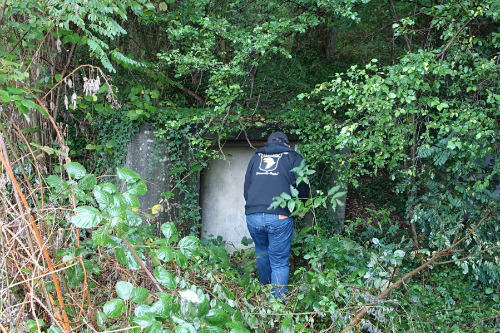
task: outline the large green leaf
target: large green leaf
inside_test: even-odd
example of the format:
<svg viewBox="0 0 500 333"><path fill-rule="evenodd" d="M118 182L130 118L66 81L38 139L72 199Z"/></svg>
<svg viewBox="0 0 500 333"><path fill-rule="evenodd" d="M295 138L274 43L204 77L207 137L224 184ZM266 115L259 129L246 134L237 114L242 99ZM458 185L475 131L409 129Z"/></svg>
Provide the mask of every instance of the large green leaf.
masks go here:
<svg viewBox="0 0 500 333"><path fill-rule="evenodd" d="M107 207L111 204L112 200L110 193L102 188L101 185L99 185L94 187L93 191L93 195L96 201L99 205L100 209L103 209Z"/></svg>
<svg viewBox="0 0 500 333"><path fill-rule="evenodd" d="M80 163L76 162L70 162L66 164L66 169L70 177L75 179L79 179L85 176L86 175L86 171L85 169Z"/></svg>
<svg viewBox="0 0 500 333"><path fill-rule="evenodd" d="M160 266L157 266L154 271L154 275L160 284L171 290L175 289L177 286L177 284L172 274L164 268Z"/></svg>
<svg viewBox="0 0 500 333"><path fill-rule="evenodd" d="M167 240L167 243L172 242L176 242L178 239L178 232L176 228L174 223L170 222L166 222L161 225L161 230Z"/></svg>
<svg viewBox="0 0 500 333"><path fill-rule="evenodd" d="M142 222L142 220L140 216L135 212L129 209L127 211L126 209L126 214L125 221L128 226L137 226L141 224Z"/></svg>
<svg viewBox="0 0 500 333"><path fill-rule="evenodd" d="M173 259L174 258L174 254L171 248L167 247L160 247L156 252L158 259L162 261L167 262Z"/></svg>
<svg viewBox="0 0 500 333"><path fill-rule="evenodd" d="M59 177L61 176L53 175L48 176L46 179L47 184L53 187L58 191L60 191L67 187L67 185L66 181L63 180Z"/></svg>
<svg viewBox="0 0 500 333"><path fill-rule="evenodd" d="M127 183L132 183L139 179L140 179L140 175L137 172L127 168L117 168L117 172L118 176L119 179L124 181Z"/></svg>
<svg viewBox="0 0 500 333"><path fill-rule="evenodd" d="M219 308L215 309L211 309L207 314L205 317L206 322L211 325L218 326L222 326L229 321L230 318L228 314L223 310Z"/></svg>
<svg viewBox="0 0 500 333"><path fill-rule="evenodd" d="M82 190L89 190L93 188L97 183L97 179L95 175L91 174L88 174L86 175L78 181L78 187Z"/></svg>
<svg viewBox="0 0 500 333"><path fill-rule="evenodd" d="M145 301L146 301L149 296L149 290L143 287L137 287L133 289L131 295L131 299L136 303L141 303Z"/></svg>
<svg viewBox="0 0 500 333"><path fill-rule="evenodd" d="M118 281L115 288L118 296L122 299L124 300L128 300L132 297L132 293L134 289L133 285L129 282L123 281Z"/></svg>
<svg viewBox="0 0 500 333"><path fill-rule="evenodd" d="M140 326L141 326L141 328L147 332L161 332L162 326L161 322L155 319L153 314L151 313L147 313L142 316L134 318L133 319L134 322Z"/></svg>
<svg viewBox="0 0 500 333"><path fill-rule="evenodd" d="M138 200L136 196L130 193L126 192L122 194L129 207L135 208L139 208L140 206L139 200Z"/></svg>
<svg viewBox="0 0 500 333"><path fill-rule="evenodd" d="M181 252L188 258L189 258L194 255L199 251L200 245L200 239L194 236L187 236L185 237L179 241L179 247Z"/></svg>
<svg viewBox="0 0 500 333"><path fill-rule="evenodd" d="M76 207L75 211L77 214L71 217L71 221L76 227L83 228L90 228L94 227L98 225L102 219L100 212L96 208L87 206Z"/></svg>
<svg viewBox="0 0 500 333"><path fill-rule="evenodd" d="M136 195L145 195L147 192L147 188L146 184L143 180L139 180L133 183L129 183L127 186L127 192Z"/></svg>
<svg viewBox="0 0 500 333"><path fill-rule="evenodd" d="M126 308L126 306L125 302L121 299L112 299L104 304L103 308L103 312L105 313L107 317L112 318L116 318L120 316L125 312Z"/></svg>

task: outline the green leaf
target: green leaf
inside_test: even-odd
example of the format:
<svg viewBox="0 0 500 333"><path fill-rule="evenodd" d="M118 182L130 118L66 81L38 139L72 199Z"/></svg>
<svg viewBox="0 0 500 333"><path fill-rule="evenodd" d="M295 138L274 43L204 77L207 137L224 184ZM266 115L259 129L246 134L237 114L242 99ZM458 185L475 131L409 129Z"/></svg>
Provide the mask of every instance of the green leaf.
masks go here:
<svg viewBox="0 0 500 333"><path fill-rule="evenodd" d="M178 239L178 232L176 228L174 223L170 222L166 222L161 225L161 230L167 241L167 244L171 242L176 242Z"/></svg>
<svg viewBox="0 0 500 333"><path fill-rule="evenodd" d="M122 281L118 281L115 288L118 296L122 299L124 300L128 300L131 298L132 292L134 288L132 284L130 282Z"/></svg>
<svg viewBox="0 0 500 333"><path fill-rule="evenodd" d="M106 325L105 325L107 318L107 316L101 311L97 311L96 314L96 322L99 329L99 330L103 331L106 329Z"/></svg>
<svg viewBox="0 0 500 333"><path fill-rule="evenodd" d="M103 209L107 207L111 204L112 200L112 198L109 192L105 191L102 187L102 185L99 185L94 187L93 191L93 195L95 199L98 204L100 209Z"/></svg>
<svg viewBox="0 0 500 333"><path fill-rule="evenodd" d="M292 197L298 197L299 193L299 192L296 188L291 185L290 186L290 192Z"/></svg>
<svg viewBox="0 0 500 333"><path fill-rule="evenodd" d="M58 191L60 191L67 187L67 183L58 176L54 175L51 175L45 179L48 185L53 187Z"/></svg>
<svg viewBox="0 0 500 333"><path fill-rule="evenodd" d="M140 206L139 200L138 200L136 196L128 192L126 192L122 194L129 207L135 208L139 208Z"/></svg>
<svg viewBox="0 0 500 333"><path fill-rule="evenodd" d="M117 168L117 172L118 176L119 179L124 181L127 183L132 183L140 179L140 175L137 172L127 168Z"/></svg>
<svg viewBox="0 0 500 333"><path fill-rule="evenodd" d="M97 229L92 231L92 239L95 245L101 246L105 246L112 243L111 239L108 234L107 229L105 224L103 227Z"/></svg>
<svg viewBox="0 0 500 333"><path fill-rule="evenodd" d="M107 182L100 185L102 189L110 194L112 194L116 192L116 187L113 183Z"/></svg>
<svg viewBox="0 0 500 333"><path fill-rule="evenodd" d="M228 314L223 310L219 308L215 309L211 309L207 314L205 317L206 322L211 325L218 326L222 326L227 322L228 322L230 318Z"/></svg>
<svg viewBox="0 0 500 333"><path fill-rule="evenodd" d="M179 250L175 250L174 253L174 258L176 262L180 267L184 269L187 268L187 259L185 255L180 251Z"/></svg>
<svg viewBox="0 0 500 333"><path fill-rule="evenodd" d="M70 177L75 179L79 179L85 176L86 175L86 171L85 169L80 163L76 162L70 162L66 164L66 168L67 172Z"/></svg>
<svg viewBox="0 0 500 333"><path fill-rule="evenodd" d="M295 208L295 204L296 204L294 200L290 200L287 205L288 209L291 213L293 212Z"/></svg>
<svg viewBox="0 0 500 333"><path fill-rule="evenodd" d="M157 295L159 299L158 301L153 304L150 311L156 315L157 316L164 318L169 318L172 307L172 297L170 294L163 292L158 292Z"/></svg>
<svg viewBox="0 0 500 333"><path fill-rule="evenodd" d="M121 299L112 299L104 304L103 308L103 312L105 313L107 317L112 318L117 318L123 314L126 310L126 306L125 302Z"/></svg>
<svg viewBox="0 0 500 333"><path fill-rule="evenodd" d="M140 317L146 315L146 314L151 312L151 308L149 305L143 304L139 304L134 310L134 312L135 316Z"/></svg>
<svg viewBox="0 0 500 333"><path fill-rule="evenodd" d="M160 247L156 252L158 259L162 261L167 262L173 259L174 258L174 254L171 248L167 247Z"/></svg>
<svg viewBox="0 0 500 333"><path fill-rule="evenodd" d="M157 266L154 271L154 275L160 284L171 290L175 289L177 286L177 284L172 274L164 268L160 266Z"/></svg>
<svg viewBox="0 0 500 333"><path fill-rule="evenodd" d="M147 192L147 188L146 183L142 180L138 180L137 182L133 183L127 185L127 192L136 195L145 195Z"/></svg>
<svg viewBox="0 0 500 333"><path fill-rule="evenodd" d="M208 313L210 306L210 302L208 297L206 296L204 296L202 301L198 304L197 313L198 313L198 317L202 317Z"/></svg>
<svg viewBox="0 0 500 333"><path fill-rule="evenodd" d="M296 331L294 331L293 322L293 318L290 316L286 316L281 322L280 328L280 332L287 333L292 333Z"/></svg>
<svg viewBox="0 0 500 333"><path fill-rule="evenodd" d="M115 251L116 259L124 266L132 270L136 270L140 267L138 263L131 252L127 250L126 252L123 248L116 248Z"/></svg>
<svg viewBox="0 0 500 333"><path fill-rule="evenodd" d="M78 187L82 190L89 190L93 188L97 183L97 179L95 175L91 174L88 174L81 178L78 183Z"/></svg>
<svg viewBox="0 0 500 333"><path fill-rule="evenodd" d="M140 326L141 326L141 328L147 332L161 332L162 328L162 323L157 320L154 317L152 313L147 313L142 316L134 318L133 321Z"/></svg>
<svg viewBox="0 0 500 333"><path fill-rule="evenodd" d="M141 224L142 224L142 220L140 216L135 212L129 209L126 211L125 223L130 226L137 226Z"/></svg>
<svg viewBox="0 0 500 333"><path fill-rule="evenodd" d="M149 297L149 290L143 287L138 287L133 289L131 295L131 299L136 303L141 303L147 300L148 296Z"/></svg>
<svg viewBox="0 0 500 333"><path fill-rule="evenodd" d="M332 199L336 199L344 196L347 192L343 191L342 192L338 192L332 196Z"/></svg>
<svg viewBox="0 0 500 333"><path fill-rule="evenodd" d="M200 241L197 237L193 236L187 236L185 237L179 241L179 247L181 252L188 258L189 258L197 253L200 247Z"/></svg>
<svg viewBox="0 0 500 333"><path fill-rule="evenodd" d="M98 225L102 219L100 212L96 208L88 206L81 206L74 209L77 214L71 217L71 221L76 227L83 228L90 228L94 227Z"/></svg>
<svg viewBox="0 0 500 333"><path fill-rule="evenodd" d="M47 333L62 333L61 329L54 325L51 325L47 331Z"/></svg>

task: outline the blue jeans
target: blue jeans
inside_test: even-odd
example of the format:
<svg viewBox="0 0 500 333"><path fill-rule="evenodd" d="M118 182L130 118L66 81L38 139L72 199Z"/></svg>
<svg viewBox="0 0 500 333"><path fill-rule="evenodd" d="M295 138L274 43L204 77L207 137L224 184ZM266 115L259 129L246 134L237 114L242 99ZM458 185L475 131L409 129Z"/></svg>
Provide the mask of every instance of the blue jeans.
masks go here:
<svg viewBox="0 0 500 333"><path fill-rule="evenodd" d="M271 283L273 286L272 293L274 297L283 299L286 293L289 275L289 259L292 235L293 231L293 219L289 217L285 219L280 220L278 214L258 213L246 215L247 227L255 245L257 268L260 282L266 285Z"/></svg>

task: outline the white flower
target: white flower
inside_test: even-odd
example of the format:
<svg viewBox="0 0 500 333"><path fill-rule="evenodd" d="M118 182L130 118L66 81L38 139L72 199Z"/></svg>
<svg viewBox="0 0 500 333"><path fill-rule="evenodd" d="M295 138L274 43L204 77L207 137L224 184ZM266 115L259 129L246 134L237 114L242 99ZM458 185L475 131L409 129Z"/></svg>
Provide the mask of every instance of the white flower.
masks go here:
<svg viewBox="0 0 500 333"><path fill-rule="evenodd" d="M65 109L68 110L69 106L69 101L67 95L65 95L64 100Z"/></svg>
<svg viewBox="0 0 500 333"><path fill-rule="evenodd" d="M198 296L193 290L187 289L186 290L180 291L179 290L179 295L184 299L190 302L195 303L200 303L201 301Z"/></svg>
<svg viewBox="0 0 500 333"><path fill-rule="evenodd" d="M73 108L76 109L77 101L77 96L75 92L74 91L71 97L71 101L73 105Z"/></svg>

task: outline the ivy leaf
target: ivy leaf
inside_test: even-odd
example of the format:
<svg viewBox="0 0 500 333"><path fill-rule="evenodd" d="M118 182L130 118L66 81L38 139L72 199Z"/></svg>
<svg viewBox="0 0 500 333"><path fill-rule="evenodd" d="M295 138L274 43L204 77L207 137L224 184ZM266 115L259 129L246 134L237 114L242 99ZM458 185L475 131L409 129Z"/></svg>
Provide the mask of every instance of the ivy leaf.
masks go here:
<svg viewBox="0 0 500 333"><path fill-rule="evenodd" d="M88 206L82 206L75 209L77 214L71 217L71 221L76 227L83 228L90 228L94 227L98 225L102 219L100 212L96 208Z"/></svg>
<svg viewBox="0 0 500 333"><path fill-rule="evenodd" d="M167 240L167 245L170 241L175 242L178 240L178 232L176 228L174 223L170 222L165 222L167 223L163 223L161 227L161 230L163 234Z"/></svg>
<svg viewBox="0 0 500 333"><path fill-rule="evenodd" d="M132 292L134 288L132 284L130 282L122 281L118 281L115 288L118 296L122 299L124 300L128 300L131 298Z"/></svg>
<svg viewBox="0 0 500 333"><path fill-rule="evenodd" d="M86 171L85 169L80 163L76 162L70 162L66 164L66 168L67 172L70 177L75 179L79 179L85 176L86 175Z"/></svg>
<svg viewBox="0 0 500 333"><path fill-rule="evenodd" d="M143 287L138 287L133 289L131 295L131 299L136 303L141 303L147 300L148 296L149 297L149 290Z"/></svg>
<svg viewBox="0 0 500 333"><path fill-rule="evenodd" d="M117 168L117 172L118 176L119 179L124 181L127 183L132 183L140 179L140 175L137 172L127 168Z"/></svg>
<svg viewBox="0 0 500 333"><path fill-rule="evenodd" d="M187 236L185 237L179 241L179 247L181 252L188 258L189 258L197 253L200 247L200 241L197 237L193 236Z"/></svg>
<svg viewBox="0 0 500 333"><path fill-rule="evenodd" d="M103 308L103 312L105 313L107 317L112 318L117 318L123 314L125 312L126 308L125 302L121 299L112 299L104 304Z"/></svg>
<svg viewBox="0 0 500 333"><path fill-rule="evenodd" d="M164 268L160 266L157 266L154 271L154 275L160 284L171 290L175 289L177 286L177 284L172 274Z"/></svg>

